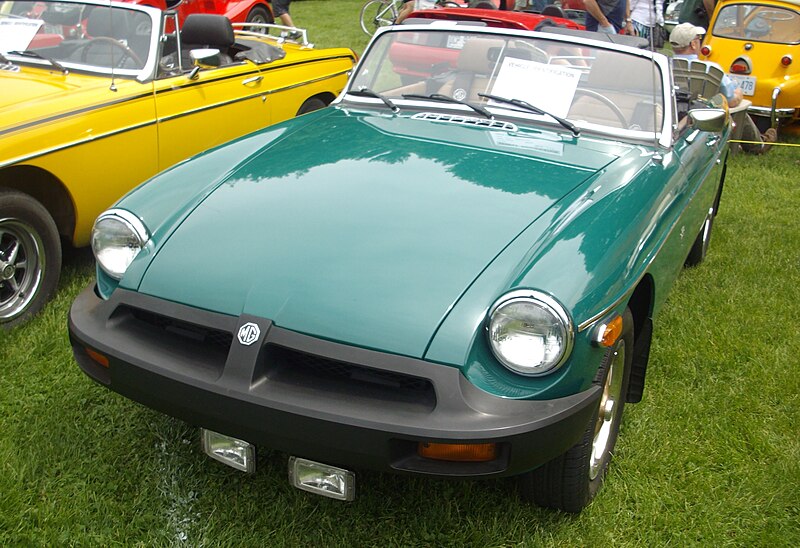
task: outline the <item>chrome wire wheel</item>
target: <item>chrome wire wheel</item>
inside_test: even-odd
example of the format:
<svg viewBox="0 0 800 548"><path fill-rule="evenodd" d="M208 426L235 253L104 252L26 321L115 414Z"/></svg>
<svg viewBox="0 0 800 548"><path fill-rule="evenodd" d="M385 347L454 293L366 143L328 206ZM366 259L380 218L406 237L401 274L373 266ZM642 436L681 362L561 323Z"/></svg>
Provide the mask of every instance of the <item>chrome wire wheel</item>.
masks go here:
<svg viewBox="0 0 800 548"><path fill-rule="evenodd" d="M625 368L625 339L620 339L615 347L614 352L604 384L599 406L592 442L589 466L589 480L593 481L602 473L609 459L609 454L615 442L615 435L621 415L623 393L622 393Z"/></svg>
<svg viewBox="0 0 800 548"><path fill-rule="evenodd" d="M0 219L0 321L6 321L19 315L28 307L41 287L42 275L45 265L45 258L42 239L33 228L20 220L12 218Z"/></svg>

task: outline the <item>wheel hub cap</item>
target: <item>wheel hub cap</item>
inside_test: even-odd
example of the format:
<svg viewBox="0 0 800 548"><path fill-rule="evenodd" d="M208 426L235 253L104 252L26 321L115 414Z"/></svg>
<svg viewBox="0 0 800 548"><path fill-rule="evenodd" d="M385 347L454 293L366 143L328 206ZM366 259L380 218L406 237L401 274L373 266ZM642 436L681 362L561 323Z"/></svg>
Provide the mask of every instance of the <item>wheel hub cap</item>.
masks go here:
<svg viewBox="0 0 800 548"><path fill-rule="evenodd" d="M594 480L602 471L608 459L607 457L612 445L612 440L615 423L619 420L618 413L618 404L622 395L622 377L624 372L625 354L624 340L620 340L615 349L609 368L603 388L603 392L600 400L592 447L589 470L590 480Z"/></svg>
<svg viewBox="0 0 800 548"><path fill-rule="evenodd" d="M28 224L13 218L0 219L0 321L9 321L23 313L32 300L38 290L42 277L42 269L44 265L44 258L41 253L42 244L38 235Z"/></svg>
<svg viewBox="0 0 800 548"><path fill-rule="evenodd" d="M8 264L0 260L0 278L3 282L12 278L13 278L16 271L16 269L13 264Z"/></svg>

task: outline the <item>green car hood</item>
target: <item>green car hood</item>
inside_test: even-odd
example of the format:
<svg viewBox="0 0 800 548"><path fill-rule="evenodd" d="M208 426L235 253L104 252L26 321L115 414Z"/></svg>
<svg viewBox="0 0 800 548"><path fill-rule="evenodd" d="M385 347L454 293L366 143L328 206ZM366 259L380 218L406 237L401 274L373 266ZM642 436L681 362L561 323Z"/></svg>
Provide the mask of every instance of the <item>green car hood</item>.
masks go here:
<svg viewBox="0 0 800 548"><path fill-rule="evenodd" d="M160 244L137 289L143 293L230 315L250 314L270 319L278 326L336 341L421 358L442 319L488 264L537 217L616 157L608 151L587 149L556 133L540 132L519 133L412 119L350 114L334 111L311 124L295 123L289 131L241 164Z"/></svg>

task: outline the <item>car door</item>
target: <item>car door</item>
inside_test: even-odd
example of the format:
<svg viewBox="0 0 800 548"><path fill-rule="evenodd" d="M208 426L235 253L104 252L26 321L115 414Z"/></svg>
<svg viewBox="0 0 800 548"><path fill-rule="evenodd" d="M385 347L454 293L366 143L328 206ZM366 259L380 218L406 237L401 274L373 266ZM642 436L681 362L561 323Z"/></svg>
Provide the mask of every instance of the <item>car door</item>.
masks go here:
<svg viewBox="0 0 800 548"><path fill-rule="evenodd" d="M681 197L683 212L677 228L680 232L680 253L688 253L709 214L717 194L725 158L721 155L728 153L722 133L703 131L693 127L687 127L679 134L675 144L674 151L680 161L679 177L682 181Z"/></svg>
<svg viewBox="0 0 800 548"><path fill-rule="evenodd" d="M269 125L271 121L270 110L264 79L257 65L247 61L214 68L204 68L193 75L189 72L159 79L155 82L154 90L159 140L159 167L164 169L192 155Z"/></svg>

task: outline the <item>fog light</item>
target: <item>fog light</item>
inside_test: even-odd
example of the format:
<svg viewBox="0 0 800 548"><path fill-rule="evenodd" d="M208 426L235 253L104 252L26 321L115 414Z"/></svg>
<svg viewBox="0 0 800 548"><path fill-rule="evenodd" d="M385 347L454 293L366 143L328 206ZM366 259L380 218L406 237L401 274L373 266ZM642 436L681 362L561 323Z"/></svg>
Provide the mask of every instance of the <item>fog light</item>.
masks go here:
<svg viewBox="0 0 800 548"><path fill-rule="evenodd" d="M289 481L296 488L323 496L339 500L350 501L355 499L355 474L351 471L296 457L290 457L288 465Z"/></svg>
<svg viewBox="0 0 800 548"><path fill-rule="evenodd" d="M203 451L209 456L214 459L241 471L251 473L255 471L256 461L256 455L255 446L248 442L201 428L201 436Z"/></svg>

